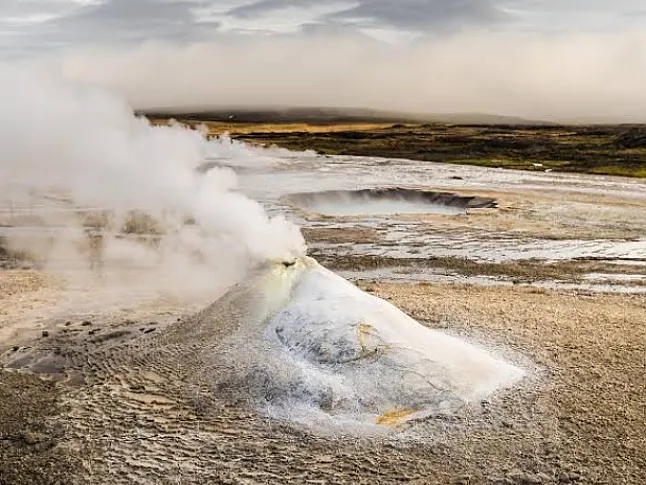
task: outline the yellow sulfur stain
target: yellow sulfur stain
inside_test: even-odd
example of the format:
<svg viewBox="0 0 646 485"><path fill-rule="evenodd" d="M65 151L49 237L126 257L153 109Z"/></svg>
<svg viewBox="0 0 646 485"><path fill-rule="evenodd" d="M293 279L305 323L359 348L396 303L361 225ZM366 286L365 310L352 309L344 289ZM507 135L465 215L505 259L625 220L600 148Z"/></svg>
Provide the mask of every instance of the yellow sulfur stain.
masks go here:
<svg viewBox="0 0 646 485"><path fill-rule="evenodd" d="M359 324L357 327L357 336L359 343L363 349L364 347L365 349L365 337L371 335L373 330L373 326L368 324L362 323L364 324Z"/></svg>
<svg viewBox="0 0 646 485"><path fill-rule="evenodd" d="M381 425L393 427L399 425L402 420L414 414L418 410L412 409L398 409L389 411L376 418L376 424Z"/></svg>

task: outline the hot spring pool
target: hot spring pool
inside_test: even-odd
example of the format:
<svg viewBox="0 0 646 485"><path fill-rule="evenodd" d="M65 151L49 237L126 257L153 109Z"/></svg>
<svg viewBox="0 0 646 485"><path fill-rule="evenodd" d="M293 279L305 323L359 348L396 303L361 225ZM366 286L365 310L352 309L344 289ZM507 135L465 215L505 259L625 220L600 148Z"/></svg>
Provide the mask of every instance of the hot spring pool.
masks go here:
<svg viewBox="0 0 646 485"><path fill-rule="evenodd" d="M372 215L413 214L431 214L454 215L465 214L468 208L496 208L496 200L481 197L463 196L451 193L426 191L422 190L399 188L378 188L353 191L330 191L314 193L294 194L286 198L289 202L307 211L336 217Z"/></svg>

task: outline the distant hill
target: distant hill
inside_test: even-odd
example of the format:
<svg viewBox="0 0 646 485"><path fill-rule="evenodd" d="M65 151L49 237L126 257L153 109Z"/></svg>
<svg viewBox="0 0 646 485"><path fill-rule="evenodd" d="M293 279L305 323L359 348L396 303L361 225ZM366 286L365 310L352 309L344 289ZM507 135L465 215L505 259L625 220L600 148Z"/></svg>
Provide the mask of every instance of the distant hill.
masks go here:
<svg viewBox="0 0 646 485"><path fill-rule="evenodd" d="M212 109L164 109L140 111L139 114L155 118L169 118L173 117L203 121L235 123L301 123L305 122L313 124L357 123L429 123L493 125L554 125L548 122L507 116L475 113L425 114L355 108L280 108L272 107L250 108L231 107Z"/></svg>

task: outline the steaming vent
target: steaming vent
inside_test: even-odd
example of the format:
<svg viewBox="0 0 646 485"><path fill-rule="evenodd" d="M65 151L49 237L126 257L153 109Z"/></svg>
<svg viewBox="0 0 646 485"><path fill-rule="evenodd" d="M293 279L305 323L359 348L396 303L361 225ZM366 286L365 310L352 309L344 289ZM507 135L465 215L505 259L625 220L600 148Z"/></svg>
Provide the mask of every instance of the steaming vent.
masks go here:
<svg viewBox="0 0 646 485"><path fill-rule="evenodd" d="M511 386L523 376L522 370L460 339L423 326L387 302L364 292L308 257L301 257L290 263L277 263L230 293L217 303L213 314L246 312L237 323L237 329L215 349L210 347L207 367L217 369L211 376L218 394L236 402L249 404L269 416L312 425L339 426L346 432L354 427L386 430L418 419L453 413L470 402L482 399L501 389Z"/></svg>
<svg viewBox="0 0 646 485"><path fill-rule="evenodd" d="M496 208L497 204L495 199L473 196L463 196L452 193L421 190L394 187L386 188L367 189L352 191L327 191L323 192L294 194L287 197L288 202L307 211L330 216L348 216L394 214L422 214L426 213L450 215L457 215L466 213L467 209L482 208Z"/></svg>

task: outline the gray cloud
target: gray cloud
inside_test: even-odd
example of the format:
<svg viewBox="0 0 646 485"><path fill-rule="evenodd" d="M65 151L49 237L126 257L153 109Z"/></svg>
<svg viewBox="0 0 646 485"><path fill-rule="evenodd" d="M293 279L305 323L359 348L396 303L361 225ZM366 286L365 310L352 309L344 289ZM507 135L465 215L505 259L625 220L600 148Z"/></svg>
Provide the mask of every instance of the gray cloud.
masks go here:
<svg viewBox="0 0 646 485"><path fill-rule="evenodd" d="M193 10L206 4L206 0L105 0L101 2L82 4L74 4L67 0L48 1L40 0L4 0L0 9L0 41L4 39L5 50L20 49L27 52L39 49L43 51L53 48L93 44L103 44L110 45L151 40L198 41L209 37L217 32L218 23L211 21L201 21L194 15ZM30 18L43 20L30 22Z"/></svg>
<svg viewBox="0 0 646 485"><path fill-rule="evenodd" d="M82 41L107 40L118 41L142 41L162 38L179 40L184 39L198 40L209 33L217 31L217 23L212 22L202 23L198 22L193 13L193 9L204 4L202 0L108 0L107 2L84 8L72 15L54 22L55 28L62 34L66 33L71 37L76 37Z"/></svg>
<svg viewBox="0 0 646 485"><path fill-rule="evenodd" d="M320 19L320 24L334 24L351 25L355 28L368 27L383 27L430 33L474 26L499 26L503 24L540 31L595 30L619 29L631 26L633 17L640 17L639 12L643 12L643 0L397 0L356 0L354 6L349 6ZM319 0L257 0L229 10L229 15L238 18L261 18L271 12L288 7L306 7L320 4Z"/></svg>
<svg viewBox="0 0 646 485"><path fill-rule="evenodd" d="M264 37L261 43L251 37L185 46L163 43L111 50L70 53L60 61L60 71L71 79L98 84L123 95L137 108L207 109L216 106L322 106L375 108L433 113L459 112L468 113L480 112L565 121L646 122L646 35L642 33L580 34L559 34L497 33L480 31L434 37L414 43L388 46L364 36L325 35Z"/></svg>
<svg viewBox="0 0 646 485"><path fill-rule="evenodd" d="M63 1L55 2L44 0L3 0L0 4L0 18L27 16L35 14L52 13L59 13L69 9L71 4Z"/></svg>
<svg viewBox="0 0 646 485"><path fill-rule="evenodd" d="M358 6L335 14L331 17L347 20L357 18L363 18L372 20L378 25L383 25L405 29L423 30L431 27L446 29L456 26L489 24L503 20L507 20L507 16L488 0L407 0L395 2L388 0L362 0Z"/></svg>
<svg viewBox="0 0 646 485"><path fill-rule="evenodd" d="M295 6L304 7L315 5L320 2L317 0L260 0L255 2L231 9L228 14L235 17L248 18L259 17L270 11L277 10L282 8Z"/></svg>
<svg viewBox="0 0 646 485"><path fill-rule="evenodd" d="M296 35L305 34L347 35L351 33L385 31L419 35L431 35L477 28L500 31L528 31L545 33L564 32L615 32L646 27L643 0L333 0L324 2L320 0L98 0L81 2L77 0L0 0L0 53L6 56L11 53L43 51L63 47L92 44L109 45L159 40L182 43L208 40L238 33L275 34L279 29L281 10L290 7L312 12L295 21L288 30Z"/></svg>
<svg viewBox="0 0 646 485"><path fill-rule="evenodd" d="M447 28L464 25L480 25L484 23L498 22L509 17L490 0L400 0L396 1L388 0L359 0L357 5L342 8L337 12L320 19L324 22L339 22L356 26L377 27L392 27L410 30L423 30L433 27ZM283 8L297 6L301 7L318 4L317 0L261 0L231 10L229 14L236 17L247 18L257 18L269 12Z"/></svg>
<svg viewBox="0 0 646 485"><path fill-rule="evenodd" d="M398 0L361 0L321 4L310 0L107 0L85 5L65 0L32 1L19 5L18 0L0 0L0 14L26 17L26 23L4 28L0 17L0 51L5 59L7 50L41 52L45 48L68 47L65 52L42 56L35 63L60 63L61 72L73 79L103 85L123 95L138 108L226 105L354 106L434 112L488 112L551 119L644 120L646 109L646 35L634 26L644 25L646 18L628 13L643 11L642 0L615 0L612 4L597 0L577 0ZM457 32L453 35L417 36L415 42L383 44L370 36L380 29L382 34ZM296 7L293 24L279 30L287 7ZM42 10L20 10L27 3ZM241 34L246 29L259 35Z"/></svg>

